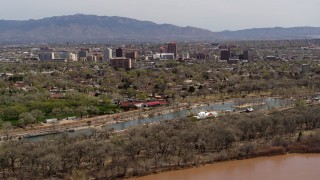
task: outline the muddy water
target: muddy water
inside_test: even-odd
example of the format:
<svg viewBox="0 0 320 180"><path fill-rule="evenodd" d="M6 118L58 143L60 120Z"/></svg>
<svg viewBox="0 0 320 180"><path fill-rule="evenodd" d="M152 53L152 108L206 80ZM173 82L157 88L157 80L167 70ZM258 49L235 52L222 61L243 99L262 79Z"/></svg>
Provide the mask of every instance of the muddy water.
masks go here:
<svg viewBox="0 0 320 180"><path fill-rule="evenodd" d="M203 167L180 170L168 172L142 177L133 180L320 180L320 154L293 154L291 155L278 156L272 157L268 157L256 158L247 160L224 162L211 165L203 166Z"/></svg>

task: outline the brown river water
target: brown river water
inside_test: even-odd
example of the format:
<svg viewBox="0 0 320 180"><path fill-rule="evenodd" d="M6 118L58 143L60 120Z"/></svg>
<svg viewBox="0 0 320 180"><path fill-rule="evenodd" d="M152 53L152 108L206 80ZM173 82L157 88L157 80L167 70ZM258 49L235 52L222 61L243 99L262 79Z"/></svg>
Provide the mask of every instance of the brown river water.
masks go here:
<svg viewBox="0 0 320 180"><path fill-rule="evenodd" d="M320 180L320 154L291 154L287 155L270 157L263 157L245 160L240 160L218 163L190 169L172 171L132 179L137 180Z"/></svg>

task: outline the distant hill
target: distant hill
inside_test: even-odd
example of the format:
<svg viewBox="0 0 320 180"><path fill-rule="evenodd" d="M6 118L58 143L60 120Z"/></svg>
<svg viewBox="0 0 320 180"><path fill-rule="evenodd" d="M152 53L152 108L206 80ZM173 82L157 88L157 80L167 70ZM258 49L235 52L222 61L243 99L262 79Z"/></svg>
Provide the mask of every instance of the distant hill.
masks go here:
<svg viewBox="0 0 320 180"><path fill-rule="evenodd" d="M217 33L216 36L222 39L229 40L274 40L295 39L303 39L316 38L320 38L320 27L296 27L288 28L276 27L274 28L258 28L250 29L235 31L225 31Z"/></svg>
<svg viewBox="0 0 320 180"><path fill-rule="evenodd" d="M36 20L16 21L0 20L0 41L45 41L49 42L70 41L92 41L115 40L135 40L139 41L146 40L158 41L173 40L204 40L208 38L214 39L214 34L212 31L191 27L183 27L167 24L158 24L147 21L141 21L129 18L119 17L98 16L77 14L77 15L53 17Z"/></svg>
<svg viewBox="0 0 320 180"><path fill-rule="evenodd" d="M0 20L0 42L84 42L93 41L97 42L112 41L185 41L193 40L198 41L206 40L210 41L215 40L276 40L283 39L320 38L320 28L314 27L278 28L264 28L233 31L214 32L200 28L190 27L181 27L169 24L158 24L148 21L141 21L129 18L88 15L76 14L78 15L52 17L36 20L14 21L16 20Z"/></svg>

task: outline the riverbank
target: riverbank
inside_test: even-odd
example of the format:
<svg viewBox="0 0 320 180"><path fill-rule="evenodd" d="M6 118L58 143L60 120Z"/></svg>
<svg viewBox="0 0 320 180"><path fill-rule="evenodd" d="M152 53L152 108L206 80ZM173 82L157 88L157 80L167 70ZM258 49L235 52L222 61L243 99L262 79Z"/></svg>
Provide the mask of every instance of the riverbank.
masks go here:
<svg viewBox="0 0 320 180"><path fill-rule="evenodd" d="M197 144L193 147L185 147L185 153L180 154L181 149L180 140L176 144L171 146L178 147L177 154L170 155L167 157L164 152L163 158L155 158L152 167L144 157L140 155L140 163L150 165L145 167L132 165L133 168L127 169L124 177L128 178L136 176L144 176L150 174L155 174L168 171L180 170L187 168L197 167L213 163L248 159L267 156L266 157L289 154L296 153L320 153L320 133L319 129L314 129L308 126L309 123L313 121L318 124L317 118L312 118L318 111L319 104L314 106L304 107L289 109L266 115L265 119L259 114L255 116L245 114L239 115L245 117L240 124L238 117L232 116L227 117L230 121L223 118L219 122L228 122L229 126L219 126L216 120L209 120L204 124L214 124L209 129L217 132L212 135L206 134L206 130L202 127L199 129L195 126L190 126L187 131L191 135L200 131L204 132L207 139L205 145ZM281 131L288 127L288 119L293 122L297 122L299 118L295 118L299 111L301 116L308 115L304 122L307 126L304 127L306 131L302 130L298 124L295 125L292 132L288 131ZM240 134L227 130L235 125L240 129L245 127L246 124L248 128ZM177 123L173 123L172 125L176 131L180 131L179 126L186 127L184 123L180 121ZM272 119L282 126L272 128L267 123ZM229 133L234 133L238 138L232 140ZM235 140L232 146L225 144ZM252 124L256 127L258 131L253 131ZM181 136L181 141L186 140L187 137ZM166 143L159 145L166 147ZM213 137L215 140L210 143ZM262 127L257 126L262 123ZM194 148L194 151L190 151L190 149ZM269 131L269 135L265 130ZM172 139L171 134L169 139ZM318 125L313 127L319 127ZM207 146L213 146L211 148ZM180 134L179 132L175 134Z"/></svg>
<svg viewBox="0 0 320 180"><path fill-rule="evenodd" d="M163 180L161 179L172 180L180 179L187 180L218 180L222 179L233 180L253 180L288 179L292 180L311 179L317 179L320 177L320 173L318 169L320 165L320 154L288 154L286 155L275 156L269 157L261 157L244 160L234 161L230 161L206 165L200 167L196 167L185 169L144 176L143 177L133 178L135 180Z"/></svg>
<svg viewBox="0 0 320 180"><path fill-rule="evenodd" d="M235 108L246 108L254 106L262 105L266 103L263 102L259 102L255 103L247 103L239 105L232 106Z"/></svg>
<svg viewBox="0 0 320 180"><path fill-rule="evenodd" d="M221 163L236 162L244 160L248 160L266 157L273 157L286 155L303 154L316 154L320 156L320 130L313 130L306 133L310 135L305 136L303 139L299 140L301 142L294 142L285 146L271 146L263 145L259 148L255 150L249 148L246 154L235 156L229 156L224 153L217 154L216 156L212 157L206 161L198 162L197 166L193 164L188 165L184 165L168 167L155 170L150 173L146 174L142 174L137 177L131 176L125 178L136 180L162 179L164 178L161 174L169 173L173 173L179 171L191 170L195 168L202 168L207 166L218 165ZM212 179L212 177L207 177L208 179ZM196 179L200 178L198 175ZM160 175L158 179L157 175ZM169 177L165 179L170 179ZM176 178L171 179L177 179Z"/></svg>

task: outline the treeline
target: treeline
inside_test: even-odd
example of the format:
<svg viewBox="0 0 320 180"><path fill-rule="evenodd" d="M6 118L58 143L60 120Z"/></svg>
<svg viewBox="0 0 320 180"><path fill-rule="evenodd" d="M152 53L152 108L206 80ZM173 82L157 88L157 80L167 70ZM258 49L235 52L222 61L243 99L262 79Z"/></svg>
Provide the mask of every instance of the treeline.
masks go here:
<svg viewBox="0 0 320 180"><path fill-rule="evenodd" d="M303 135L306 130L312 130L320 127L320 119L318 115L320 104L281 111L275 111L268 114L261 112L246 114L225 115L215 119L209 119L198 121L191 118L178 120L166 121L159 124L146 125L128 130L122 133L115 133L110 130L100 130L92 129L89 134L71 137L65 134L52 141L27 142L23 140L9 141L1 144L0 157L0 170L2 178L33 178L37 179L53 177L58 178L80 179L92 177L99 179L111 179L142 175L170 169L193 166L225 160L249 158L264 155L282 154L286 152L320 152L320 134Z"/></svg>
<svg viewBox="0 0 320 180"><path fill-rule="evenodd" d="M22 90L16 91L11 87L7 87L0 88L0 120L10 122L14 125L26 126L27 125L42 122L47 118L56 118L61 119L72 116L82 117L83 116L92 116L102 114L106 114L112 112L116 112L119 108L112 102L110 97L104 94L102 95L90 95L76 91L67 91L58 94L61 96L59 98L51 97L52 93L44 86L33 91ZM37 87L29 87L33 89Z"/></svg>
<svg viewBox="0 0 320 180"><path fill-rule="evenodd" d="M101 91L99 88L95 88L93 84L97 84L96 79L92 80L94 74L100 71L94 69L94 64L91 63L81 64L76 63L69 66L68 64L50 63L45 62L43 63L35 63L29 64L25 63L15 64L3 64L0 68L0 72L5 73L13 74L12 76L4 75L0 77L0 120L13 125L18 125L22 127L28 125L37 123L49 118L56 118L61 119L72 116L82 117L83 116L92 116L111 113L120 110L112 101L111 95ZM78 71L74 76L73 70ZM66 67L70 67L69 71Z"/></svg>
<svg viewBox="0 0 320 180"><path fill-rule="evenodd" d="M22 127L40 122L42 122L46 119L51 118L55 118L62 119L67 117L74 116L81 118L84 116L95 116L101 114L106 114L119 111L119 107L113 104L109 98L86 96L82 94L75 92L69 92L65 94L63 99L53 99L45 98L41 95L37 96L31 95L26 94L23 96L10 97L9 99L14 98L20 101L8 104L4 103L8 100L1 101L0 106L0 120L3 120L5 122L10 122L14 125L18 125ZM2 96L0 99L5 98L7 96Z"/></svg>
<svg viewBox="0 0 320 180"><path fill-rule="evenodd" d="M99 62L85 62L63 63L42 62L11 64L1 64L0 72L12 74L12 76L6 75L0 77L0 119L20 126L41 122L46 118L56 118L60 119L70 116L76 116L106 114L121 110L111 102L117 103L133 99L140 100L147 100L150 95L158 95L171 102L180 102L185 100L212 96L223 99L227 97L241 97L252 93L269 92L273 95L290 96L306 96L318 91L320 87L320 71L317 63L309 61L272 62L258 61L241 65L230 65L213 61L205 63L196 63L191 65L181 62L164 62L156 69L134 69L130 71L116 70L110 67L107 63ZM312 65L312 71L308 74L300 73L301 63L308 63ZM23 113L29 113L34 110L41 111L43 115L37 116L33 113L19 117ZM25 117L31 117L27 121Z"/></svg>

